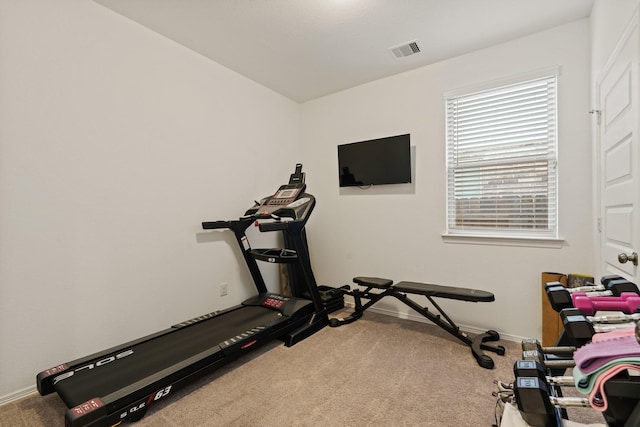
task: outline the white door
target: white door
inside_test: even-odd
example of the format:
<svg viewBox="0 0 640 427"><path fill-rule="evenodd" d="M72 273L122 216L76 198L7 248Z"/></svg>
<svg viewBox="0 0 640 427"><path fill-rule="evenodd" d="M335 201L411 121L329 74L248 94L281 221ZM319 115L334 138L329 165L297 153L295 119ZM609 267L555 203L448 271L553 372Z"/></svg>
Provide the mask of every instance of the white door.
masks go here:
<svg viewBox="0 0 640 427"><path fill-rule="evenodd" d="M598 225L600 240L600 275L618 274L640 285L638 261L633 259L633 254L640 252L640 183L639 120L640 108L638 62L640 55L640 44L637 14L619 42L600 78L597 88L599 142L597 152L599 192L598 202L600 211Z"/></svg>

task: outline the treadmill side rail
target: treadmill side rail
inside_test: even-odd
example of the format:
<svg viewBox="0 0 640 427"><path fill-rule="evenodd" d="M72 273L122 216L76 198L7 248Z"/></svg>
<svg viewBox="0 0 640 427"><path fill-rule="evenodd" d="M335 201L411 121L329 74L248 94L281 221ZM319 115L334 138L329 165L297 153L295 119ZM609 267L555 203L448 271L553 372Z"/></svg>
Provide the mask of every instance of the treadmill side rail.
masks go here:
<svg viewBox="0 0 640 427"><path fill-rule="evenodd" d="M145 381L148 385L143 387L140 383L133 384L101 398L92 399L68 410L65 416L65 427L75 427L89 426L96 427L109 427L117 425L125 420L138 421L145 415L147 410L151 405L175 391L190 383L197 378L215 369L228 361L219 347L186 360L182 363L168 370L162 371ZM130 401L133 395L139 396L132 402ZM95 400L103 404L95 404Z"/></svg>

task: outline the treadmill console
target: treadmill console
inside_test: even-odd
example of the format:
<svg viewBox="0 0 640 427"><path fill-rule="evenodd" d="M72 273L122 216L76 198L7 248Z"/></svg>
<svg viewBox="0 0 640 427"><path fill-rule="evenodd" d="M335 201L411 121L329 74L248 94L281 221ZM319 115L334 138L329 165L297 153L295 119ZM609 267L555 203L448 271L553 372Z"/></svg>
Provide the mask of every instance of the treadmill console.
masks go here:
<svg viewBox="0 0 640 427"><path fill-rule="evenodd" d="M272 196L268 200L263 206L272 206L283 207L295 201L306 187L306 184L287 184L279 187L278 191Z"/></svg>
<svg viewBox="0 0 640 427"><path fill-rule="evenodd" d="M290 299L276 294L275 294L271 294L262 301L262 305L266 307L280 310L285 303Z"/></svg>
<svg viewBox="0 0 640 427"><path fill-rule="evenodd" d="M311 201L312 197L304 193L306 186L304 182L304 175L301 164L297 164L295 172L290 177L289 183L279 187L275 194L264 198L245 213L245 215L252 215L258 218L271 218L272 215L285 218L299 219L307 210L307 204Z"/></svg>
<svg viewBox="0 0 640 427"><path fill-rule="evenodd" d="M282 216L296 218L295 212L293 212L291 208L297 207L297 205L291 205L303 194L306 184L289 184L280 186L274 195L264 198L252 208L245 213L248 215L255 215L258 217L268 217L272 214Z"/></svg>

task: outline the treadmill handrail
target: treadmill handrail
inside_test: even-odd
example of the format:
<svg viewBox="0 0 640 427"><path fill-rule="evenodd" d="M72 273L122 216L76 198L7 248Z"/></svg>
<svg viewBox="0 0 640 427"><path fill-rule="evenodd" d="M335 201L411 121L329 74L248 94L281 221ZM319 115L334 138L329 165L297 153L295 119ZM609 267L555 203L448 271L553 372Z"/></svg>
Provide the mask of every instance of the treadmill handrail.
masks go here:
<svg viewBox="0 0 640 427"><path fill-rule="evenodd" d="M216 229L230 229L234 231L240 231L242 232L248 228L253 222L254 218L250 216L240 217L238 220L228 220L208 221L202 222L202 228L207 230Z"/></svg>
<svg viewBox="0 0 640 427"><path fill-rule="evenodd" d="M221 220L218 221L202 222L202 228L205 229L222 229L231 228L231 221Z"/></svg>

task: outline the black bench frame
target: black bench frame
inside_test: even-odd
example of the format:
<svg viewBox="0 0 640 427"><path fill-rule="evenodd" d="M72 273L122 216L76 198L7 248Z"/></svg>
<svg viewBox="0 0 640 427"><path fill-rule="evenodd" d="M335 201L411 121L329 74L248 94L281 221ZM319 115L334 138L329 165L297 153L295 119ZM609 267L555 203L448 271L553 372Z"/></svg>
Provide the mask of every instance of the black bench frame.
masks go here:
<svg viewBox="0 0 640 427"><path fill-rule="evenodd" d="M496 331L490 330L471 339L443 310L432 298L436 297L473 302L490 302L495 300L494 295L488 292L471 289L412 282L399 282L394 284L392 280L374 277L355 277L352 281L366 289L344 289L344 292L354 298L355 308L353 313L345 318L336 318L330 319L330 326L335 327L350 323L360 318L367 309L386 296L394 297L422 315L470 347L473 355L480 366L491 370L494 366L494 361L481 350L487 350L501 355L505 355L505 348L500 345L488 345L486 341L499 341L499 335ZM426 297L439 314L432 313L428 307L422 306L409 298L408 294L422 295ZM362 305L362 299L367 299L366 304ZM372 292L377 288L382 292Z"/></svg>

